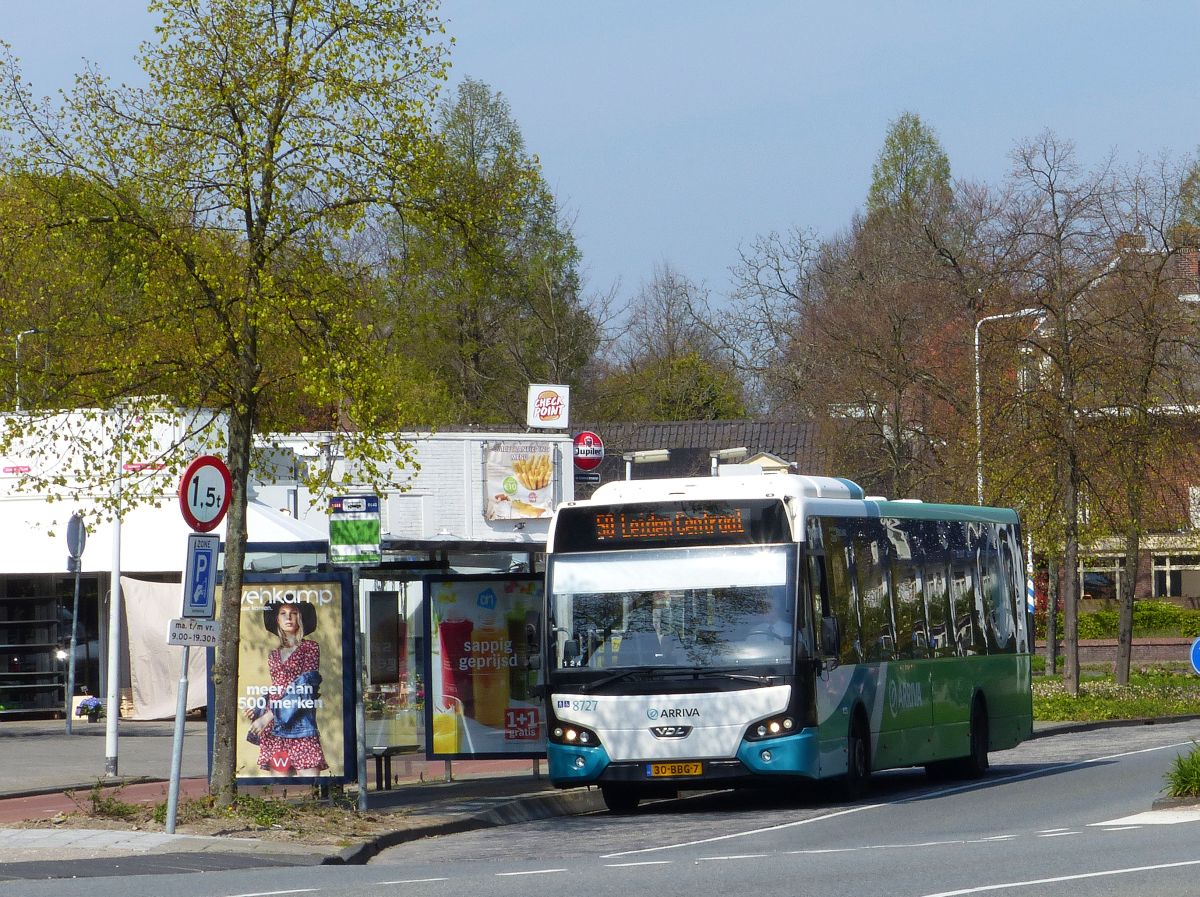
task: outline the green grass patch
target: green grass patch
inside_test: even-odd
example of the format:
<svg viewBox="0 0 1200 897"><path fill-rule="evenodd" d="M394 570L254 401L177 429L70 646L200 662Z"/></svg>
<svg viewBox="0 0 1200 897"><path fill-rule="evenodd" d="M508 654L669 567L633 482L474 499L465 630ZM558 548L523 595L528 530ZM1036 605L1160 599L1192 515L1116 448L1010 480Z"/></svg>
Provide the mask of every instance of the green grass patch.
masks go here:
<svg viewBox="0 0 1200 897"><path fill-rule="evenodd" d="M1191 798L1200 797L1200 744L1193 742L1194 748L1186 755L1177 755L1171 768L1165 776L1167 793L1170 797L1179 798Z"/></svg>
<svg viewBox="0 0 1200 897"><path fill-rule="evenodd" d="M1118 686L1112 675L1085 672L1080 682L1080 693L1076 696L1068 693L1061 676L1035 676L1033 682L1033 719L1043 721L1100 721L1194 715L1200 713L1200 675L1167 668L1147 668L1131 672L1129 686Z"/></svg>
<svg viewBox="0 0 1200 897"><path fill-rule="evenodd" d="M121 800L120 796L124 786L113 787L104 784L102 780L98 780L84 797L80 797L77 792L70 790L63 793L70 799L84 812L94 817L130 821L144 813L144 807Z"/></svg>

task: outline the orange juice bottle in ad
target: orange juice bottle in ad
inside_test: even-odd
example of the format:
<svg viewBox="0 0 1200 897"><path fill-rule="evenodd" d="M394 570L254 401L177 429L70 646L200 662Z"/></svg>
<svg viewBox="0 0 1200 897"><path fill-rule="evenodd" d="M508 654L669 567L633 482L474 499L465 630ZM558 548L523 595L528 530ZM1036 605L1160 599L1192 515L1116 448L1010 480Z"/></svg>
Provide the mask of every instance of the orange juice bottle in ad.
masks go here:
<svg viewBox="0 0 1200 897"><path fill-rule="evenodd" d="M508 629L506 623L498 623L492 618L477 624L472 633L472 641L478 650L473 659L475 665L472 677L472 688L474 700L474 718L483 725L495 728L503 728L510 693L509 670L513 655L508 643Z"/></svg>

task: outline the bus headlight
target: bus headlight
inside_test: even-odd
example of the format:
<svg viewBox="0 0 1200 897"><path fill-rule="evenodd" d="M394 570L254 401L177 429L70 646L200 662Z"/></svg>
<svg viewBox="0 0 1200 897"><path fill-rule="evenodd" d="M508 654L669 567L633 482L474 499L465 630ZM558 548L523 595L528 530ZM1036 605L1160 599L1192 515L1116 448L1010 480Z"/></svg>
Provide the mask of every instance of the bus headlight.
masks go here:
<svg viewBox="0 0 1200 897"><path fill-rule="evenodd" d="M581 726L562 723L551 728L548 734L548 740L552 743L562 745L588 747L597 747L600 743L598 736L591 730Z"/></svg>
<svg viewBox="0 0 1200 897"><path fill-rule="evenodd" d="M796 724L794 718L788 714L769 718L750 725L745 736L746 740L754 741L777 737L790 734L795 731Z"/></svg>

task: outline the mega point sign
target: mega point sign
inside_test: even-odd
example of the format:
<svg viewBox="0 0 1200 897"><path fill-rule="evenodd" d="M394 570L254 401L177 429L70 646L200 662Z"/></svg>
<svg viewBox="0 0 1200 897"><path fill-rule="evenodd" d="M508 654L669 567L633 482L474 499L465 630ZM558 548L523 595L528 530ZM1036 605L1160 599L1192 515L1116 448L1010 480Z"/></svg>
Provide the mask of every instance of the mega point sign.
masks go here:
<svg viewBox="0 0 1200 897"><path fill-rule="evenodd" d="M574 464L579 470L590 471L599 466L604 456L604 444L599 435L590 431L582 431L574 437L573 446Z"/></svg>

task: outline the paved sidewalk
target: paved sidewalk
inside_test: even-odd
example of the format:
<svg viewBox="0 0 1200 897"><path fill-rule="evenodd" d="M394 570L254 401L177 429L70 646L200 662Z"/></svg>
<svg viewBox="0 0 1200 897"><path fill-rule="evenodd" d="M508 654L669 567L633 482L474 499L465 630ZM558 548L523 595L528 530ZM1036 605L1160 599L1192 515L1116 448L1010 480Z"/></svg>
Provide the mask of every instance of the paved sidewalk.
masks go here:
<svg viewBox="0 0 1200 897"><path fill-rule="evenodd" d="M130 803L162 803L167 797L174 729L173 722L119 722L118 778L105 778L105 723L73 723L74 734L67 737L63 721L53 721L5 721L0 724L0 830L6 849L0 868L0 881L73 875L131 874L169 870L364 862L381 849L415 838L556 815L602 809L599 790L558 791L549 784L542 760L535 776L533 760L453 761L450 782L445 761L428 761L421 754L392 757L392 789L376 790L374 761L368 757L368 810L392 814L396 824L388 834L341 850L244 837L212 837L144 831L55 828L51 820L56 814L77 811L95 786L121 786L120 799ZM186 722L180 797L198 797L207 792L206 723ZM13 824L27 820L42 820L44 828L13 828Z"/></svg>

